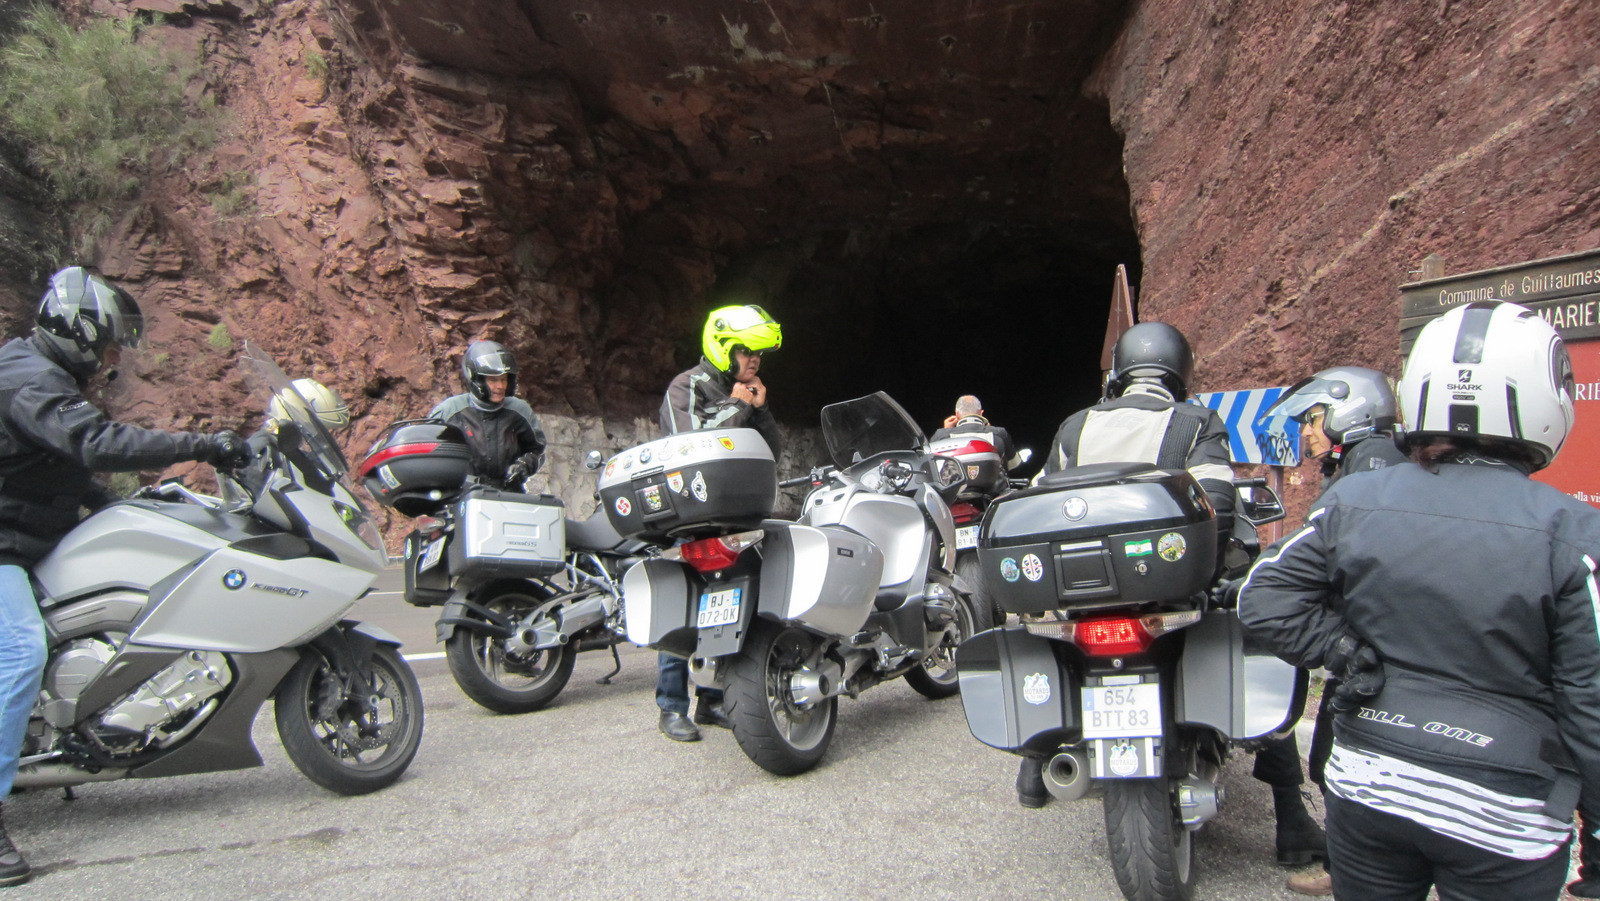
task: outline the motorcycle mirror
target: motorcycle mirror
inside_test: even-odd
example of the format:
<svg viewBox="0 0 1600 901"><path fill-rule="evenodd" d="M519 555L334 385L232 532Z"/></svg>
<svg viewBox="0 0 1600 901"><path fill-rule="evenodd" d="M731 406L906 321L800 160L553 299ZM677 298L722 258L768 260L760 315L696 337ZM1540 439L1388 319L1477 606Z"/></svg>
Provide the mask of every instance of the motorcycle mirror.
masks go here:
<svg viewBox="0 0 1600 901"><path fill-rule="evenodd" d="M1031 448L1024 447L1017 451L1016 456L1020 463L1026 463L1030 461L1033 455Z"/></svg>
<svg viewBox="0 0 1600 901"><path fill-rule="evenodd" d="M1263 479L1252 479L1242 483L1235 483L1239 502L1237 511L1241 517L1256 527L1281 520L1287 516L1281 499L1272 488L1266 486Z"/></svg>
<svg viewBox="0 0 1600 901"><path fill-rule="evenodd" d="M591 471L598 470L601 466L603 462L603 458L600 452L596 450L590 450L585 456L584 467Z"/></svg>

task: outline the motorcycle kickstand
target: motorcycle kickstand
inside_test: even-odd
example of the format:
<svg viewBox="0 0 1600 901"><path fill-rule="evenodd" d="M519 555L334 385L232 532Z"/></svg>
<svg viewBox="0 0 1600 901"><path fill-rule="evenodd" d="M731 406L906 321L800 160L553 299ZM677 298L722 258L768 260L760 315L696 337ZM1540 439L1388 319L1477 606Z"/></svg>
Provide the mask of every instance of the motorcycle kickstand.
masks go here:
<svg viewBox="0 0 1600 901"><path fill-rule="evenodd" d="M612 677L620 673L621 669L620 657L616 649L616 645L614 643L610 649L613 657L614 667L612 671L596 681L597 685L608 685L612 684Z"/></svg>

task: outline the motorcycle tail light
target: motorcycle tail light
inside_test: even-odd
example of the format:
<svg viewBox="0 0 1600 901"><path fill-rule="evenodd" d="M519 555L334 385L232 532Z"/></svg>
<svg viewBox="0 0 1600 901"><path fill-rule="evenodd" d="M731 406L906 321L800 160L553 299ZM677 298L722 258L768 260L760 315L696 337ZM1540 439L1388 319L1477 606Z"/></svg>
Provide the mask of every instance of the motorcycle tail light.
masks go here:
<svg viewBox="0 0 1600 901"><path fill-rule="evenodd" d="M961 502L950 505L950 510L955 522L959 524L964 524L981 518L981 511L971 503Z"/></svg>
<svg viewBox="0 0 1600 901"><path fill-rule="evenodd" d="M689 542L663 551L661 555L663 559L682 561L701 573L715 572L731 566L745 550L759 542L764 535L762 530L746 532Z"/></svg>
<svg viewBox="0 0 1600 901"><path fill-rule="evenodd" d="M414 519L414 525L417 531L424 535L431 536L445 529L447 525L446 520L429 516L422 516Z"/></svg>
<svg viewBox="0 0 1600 901"><path fill-rule="evenodd" d="M1150 614L1140 617L1123 617L1080 621L1072 624L1072 641L1087 655L1097 657L1113 657L1144 653L1157 637L1198 622L1201 614L1198 610Z"/></svg>
<svg viewBox="0 0 1600 901"><path fill-rule="evenodd" d="M366 476L380 465L396 457L412 455L425 455L433 453L440 446L440 442L429 442L399 445L381 450L371 455L362 462L359 474L362 478Z"/></svg>

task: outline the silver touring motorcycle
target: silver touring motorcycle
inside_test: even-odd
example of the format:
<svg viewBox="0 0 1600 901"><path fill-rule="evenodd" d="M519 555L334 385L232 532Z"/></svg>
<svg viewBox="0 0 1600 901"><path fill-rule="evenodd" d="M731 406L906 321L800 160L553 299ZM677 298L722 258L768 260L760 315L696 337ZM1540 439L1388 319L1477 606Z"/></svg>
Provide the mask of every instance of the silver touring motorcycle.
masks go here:
<svg viewBox="0 0 1600 901"><path fill-rule="evenodd" d="M616 531L655 540L667 550L628 569L622 584L629 640L689 659L696 683L725 689L725 710L740 748L760 767L783 776L807 771L820 761L834 733L838 699L902 675L915 690L930 698L952 697L958 690L953 654L959 643L990 624L987 610L976 610L953 576L955 529L947 503L964 478L955 460L931 454L919 428L900 406L882 392L824 408L821 423L833 464L787 484L814 484L798 523L771 519L777 487L773 457L757 431L745 429L713 430L674 435L626 451L608 461L598 487Z"/></svg>
<svg viewBox="0 0 1600 901"><path fill-rule="evenodd" d="M1206 494L1190 473L1138 464L1097 464L1054 472L1035 487L1000 496L986 511L977 543L983 576L1000 606L1022 622L985 632L963 643L958 653L961 693L969 728L978 740L995 748L1044 760L1045 787L1060 801L1100 797L1115 880L1130 901L1185 901L1194 895L1193 834L1218 813L1224 794L1217 780L1230 749L1285 734L1304 705L1305 673L1246 646L1236 610L1215 589L1218 520ZM1282 505L1262 480L1244 480L1224 574L1241 575L1259 550L1254 525L1283 518Z"/></svg>
<svg viewBox="0 0 1600 901"><path fill-rule="evenodd" d="M311 781L343 795L361 794L386 787L399 778L419 748L424 724L420 689L393 636L343 617L384 567L385 555L378 533L345 481L346 462L325 427L300 404L286 403L293 421L251 439L257 459L237 472L218 471L220 498L198 494L170 482L98 511L73 530L36 568L49 649L42 689L29 726L16 786L57 786L245 768L261 764L250 729L263 702L273 697L277 728L288 756ZM245 370L267 395L294 390L282 371L255 348L246 347Z"/></svg>

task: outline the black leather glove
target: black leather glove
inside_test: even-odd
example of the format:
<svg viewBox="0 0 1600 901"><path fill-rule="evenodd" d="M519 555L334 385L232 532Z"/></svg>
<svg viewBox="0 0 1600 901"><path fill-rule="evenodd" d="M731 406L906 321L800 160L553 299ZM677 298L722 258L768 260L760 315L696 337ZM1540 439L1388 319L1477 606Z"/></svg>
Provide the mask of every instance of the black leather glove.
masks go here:
<svg viewBox="0 0 1600 901"><path fill-rule="evenodd" d="M1243 579L1221 579L1211 588L1210 595L1213 606L1219 609L1236 609L1238 605L1238 597L1244 581Z"/></svg>
<svg viewBox="0 0 1600 901"><path fill-rule="evenodd" d="M1381 693L1385 683L1385 675L1382 662L1372 647L1351 635L1340 637L1324 661L1329 673L1342 681L1327 702L1334 711L1341 713L1353 712Z"/></svg>
<svg viewBox="0 0 1600 901"><path fill-rule="evenodd" d="M542 464L542 454L537 452L530 452L516 459L507 470L505 482L510 487L520 488L522 482L537 472Z"/></svg>
<svg viewBox="0 0 1600 901"><path fill-rule="evenodd" d="M251 451L247 442L238 434L231 430L225 430L206 437L199 460L221 469L235 469L251 461Z"/></svg>

